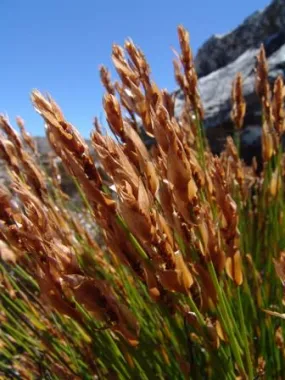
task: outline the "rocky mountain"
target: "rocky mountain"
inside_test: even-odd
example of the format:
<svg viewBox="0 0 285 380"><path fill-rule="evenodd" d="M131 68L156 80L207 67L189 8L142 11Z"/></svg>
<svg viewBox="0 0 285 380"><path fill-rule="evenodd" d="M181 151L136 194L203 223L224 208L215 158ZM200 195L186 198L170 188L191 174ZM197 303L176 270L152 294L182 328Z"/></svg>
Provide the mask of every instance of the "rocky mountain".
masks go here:
<svg viewBox="0 0 285 380"><path fill-rule="evenodd" d="M258 48L263 40L264 41L270 42L270 39L280 32L284 32L285 22L285 4L284 0L274 0L262 11L257 11L246 19L241 25L229 33L221 36L217 35L212 36L208 41L206 41L198 51L195 60L196 69L199 77L203 77L225 66L234 61L245 52L251 49Z"/></svg>
<svg viewBox="0 0 285 380"><path fill-rule="evenodd" d="M255 72L256 56L262 42L266 51L269 67L269 78L272 83L278 75L284 76L285 72L285 0L274 0L262 11L258 11L249 17L239 26L228 34L221 36L214 36L204 43L196 55L195 62L199 78L199 86L202 99L205 109L205 128L213 151L217 153L222 149L226 136L232 133L233 127L230 118L231 101L230 103L232 81L238 72L242 73L244 80L244 94L247 104L247 112L245 120L245 128L242 134L242 146L244 158L250 162L253 155L260 156L260 139L261 131L260 126L261 116L260 105L255 92ZM178 92L176 103L176 114L180 113L183 102L183 95Z"/></svg>

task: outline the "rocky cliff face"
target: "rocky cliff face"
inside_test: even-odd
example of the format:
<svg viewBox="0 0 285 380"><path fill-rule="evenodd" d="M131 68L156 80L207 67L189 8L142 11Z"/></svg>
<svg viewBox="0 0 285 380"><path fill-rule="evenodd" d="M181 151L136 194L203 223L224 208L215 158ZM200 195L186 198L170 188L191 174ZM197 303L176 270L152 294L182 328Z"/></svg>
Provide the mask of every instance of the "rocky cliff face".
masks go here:
<svg viewBox="0 0 285 380"><path fill-rule="evenodd" d="M223 36L215 35L205 42L198 51L195 61L198 75L200 77L206 76L212 72L224 67L235 60L248 50L258 48L262 41L266 41L281 31L284 31L285 25L285 4L284 0L273 0L269 6L262 11L258 11L249 17L239 26L231 32Z"/></svg>
<svg viewBox="0 0 285 380"><path fill-rule="evenodd" d="M195 59L199 80L199 86L202 99L205 109L205 126L213 151L217 153L222 149L227 135L232 134L233 126L230 119L231 101L230 102L232 81L238 72L243 73L244 83L244 93L247 104L247 112L245 120L245 129L242 134L242 148L245 154L244 158L250 163L253 154L260 155L260 136L261 132L260 125L261 118L260 105L255 92L255 72L256 56L262 42L265 46L269 67L269 78L272 83L278 75L284 76L285 72L285 0L274 0L262 11L258 11L248 18L238 27L227 35L212 37L200 48ZM176 104L176 114L180 113L183 102L182 94L178 93Z"/></svg>

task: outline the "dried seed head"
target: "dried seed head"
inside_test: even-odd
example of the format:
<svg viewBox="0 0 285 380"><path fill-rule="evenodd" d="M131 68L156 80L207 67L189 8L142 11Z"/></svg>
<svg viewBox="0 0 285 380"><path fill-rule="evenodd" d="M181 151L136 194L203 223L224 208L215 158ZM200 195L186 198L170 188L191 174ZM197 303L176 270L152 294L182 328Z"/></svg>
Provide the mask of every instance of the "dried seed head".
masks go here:
<svg viewBox="0 0 285 380"><path fill-rule="evenodd" d="M174 102L174 96L170 94L169 94L167 90L162 90L161 95L162 93L162 102L164 106L167 110L170 118L171 120L174 116L175 105Z"/></svg>
<svg viewBox="0 0 285 380"><path fill-rule="evenodd" d="M242 86L242 75L239 73L236 78L233 84L232 93L232 109L231 116L234 123L237 128L240 129L242 128L245 114L246 110L246 104L243 97Z"/></svg>
<svg viewBox="0 0 285 380"><path fill-rule="evenodd" d="M102 66L100 68L100 75L101 81L107 92L112 95L115 95L115 88L111 81L110 73L106 67Z"/></svg>
<svg viewBox="0 0 285 380"><path fill-rule="evenodd" d="M282 179L279 168L277 168L272 174L271 179L269 185L269 191L272 196L272 197L276 198L278 194L280 189L281 189Z"/></svg>
<svg viewBox="0 0 285 380"><path fill-rule="evenodd" d="M280 350L284 350L284 339L282 329L282 327L280 326L276 329L275 334L275 341L276 345Z"/></svg>
<svg viewBox="0 0 285 380"><path fill-rule="evenodd" d="M121 214L128 225L131 232L140 239L140 241L144 243L148 242L149 243L153 241L154 233L154 228L152 224L150 213L150 202L149 197L141 180L140 179L137 196L135 196L129 183L125 182L123 186L118 186L119 202L119 206ZM136 223L132 223L135 219Z"/></svg>
<svg viewBox="0 0 285 380"><path fill-rule="evenodd" d="M181 70L181 66L180 61L176 60L173 61L174 71L176 82L180 88L184 93L186 92L186 88L183 74Z"/></svg>
<svg viewBox="0 0 285 380"><path fill-rule="evenodd" d="M226 271L229 277L239 286L243 283L243 279L242 264L240 252L238 249L232 256L226 258L226 263L225 265Z"/></svg>
<svg viewBox="0 0 285 380"><path fill-rule="evenodd" d="M186 71L191 70L193 66L193 57L192 52L190 48L190 44L189 33L182 25L179 25L177 29L178 33L178 35L181 51L181 60L184 66L185 70Z"/></svg>
<svg viewBox="0 0 285 380"><path fill-rule="evenodd" d="M164 152L167 153L169 145L169 132L171 128L170 125L170 120L169 115L166 108L164 106L160 105L156 108L156 112L154 116L153 114L154 135L159 145Z"/></svg>
<svg viewBox="0 0 285 380"><path fill-rule="evenodd" d="M67 275L62 277L62 284L67 290L70 289L79 303L85 306L88 311L92 313L98 318L102 320L107 319L107 322L111 322L111 328L122 335L131 345L136 346L138 343L139 325L136 319L126 306L118 302L110 286L102 281L78 275Z"/></svg>
<svg viewBox="0 0 285 380"><path fill-rule="evenodd" d="M177 81L183 90L186 100L188 100L189 104L197 115L201 121L204 117L204 113L198 89L198 79L194 65L193 55L189 45L189 34L184 27L178 25L178 34L180 45L181 51L180 60L184 69L184 75L183 84L182 81L180 72L178 65L174 63L176 78Z"/></svg>
<svg viewBox="0 0 285 380"><path fill-rule="evenodd" d="M98 133L102 135L102 128L97 117L94 118L94 122L93 124L95 129Z"/></svg>
<svg viewBox="0 0 285 380"><path fill-rule="evenodd" d="M8 119L2 115L0 115L0 127L6 134L8 138L13 144L16 150L18 155L21 156L21 151L22 153L23 147L21 141L18 135L9 123Z"/></svg>
<svg viewBox="0 0 285 380"><path fill-rule="evenodd" d="M139 179L138 174L136 170L127 157L123 151L120 145L116 144L110 137L101 135L96 132L94 132L92 136L92 142L100 160L105 170L112 178L116 186L123 186L126 181L131 185L133 193L137 196Z"/></svg>
<svg viewBox="0 0 285 380"><path fill-rule="evenodd" d="M26 131L24 121L21 117L17 117L16 120L17 124L20 129L22 137L27 146L29 147L34 154L37 154L37 148L35 140L31 137L29 133Z"/></svg>
<svg viewBox="0 0 285 380"><path fill-rule="evenodd" d="M257 374L261 377L265 375L265 371L266 363L265 359L261 356L259 357L258 357Z"/></svg>
<svg viewBox="0 0 285 380"><path fill-rule="evenodd" d="M128 63L125 58L123 49L119 46L117 45L113 45L112 54L112 59L117 72L123 84L128 87L128 88L132 86L132 83L137 85L139 84L138 79L138 73L133 70Z"/></svg>
<svg viewBox="0 0 285 380"><path fill-rule="evenodd" d="M264 162L266 162L270 160L273 155L275 155L276 151L276 141L275 137L274 132L268 123L266 119L265 119L263 123L262 130L262 154Z"/></svg>
<svg viewBox="0 0 285 380"><path fill-rule="evenodd" d="M283 134L284 130L284 85L283 78L279 75L275 81L273 93L273 99L272 110L274 121L274 126L277 133L280 137Z"/></svg>
<svg viewBox="0 0 285 380"><path fill-rule="evenodd" d="M106 117L109 125L114 134L124 139L124 128L122 115L120 105L116 97L111 94L106 94L104 97L104 108L106 113Z"/></svg>
<svg viewBox="0 0 285 380"><path fill-rule="evenodd" d="M255 86L256 84L256 90L258 95L261 100L264 98L268 101L269 101L271 96L270 94L270 90L268 80L268 66L264 46L262 43L259 53L257 57L256 79Z"/></svg>
<svg viewBox="0 0 285 380"><path fill-rule="evenodd" d="M17 258L15 253L4 241L0 239L0 259L7 263L14 264L16 263Z"/></svg>
<svg viewBox="0 0 285 380"><path fill-rule="evenodd" d="M283 250L280 254L279 260L274 259L273 262L274 262L275 270L277 275L281 281L284 286L285 284L285 253Z"/></svg>
<svg viewBox="0 0 285 380"><path fill-rule="evenodd" d="M2 159L4 159L10 169L17 174L21 173L20 172L20 164L18 155L14 145L13 144L10 140L6 139L5 139L0 136L0 154Z"/></svg>
<svg viewBox="0 0 285 380"><path fill-rule="evenodd" d="M184 150L182 144L174 134L170 143L168 152L167 169L167 178L169 182L173 185L173 193L175 202L178 210L188 222L192 219L190 216L190 211L196 203L197 199L197 193L198 189L194 179L192 175L191 167Z"/></svg>

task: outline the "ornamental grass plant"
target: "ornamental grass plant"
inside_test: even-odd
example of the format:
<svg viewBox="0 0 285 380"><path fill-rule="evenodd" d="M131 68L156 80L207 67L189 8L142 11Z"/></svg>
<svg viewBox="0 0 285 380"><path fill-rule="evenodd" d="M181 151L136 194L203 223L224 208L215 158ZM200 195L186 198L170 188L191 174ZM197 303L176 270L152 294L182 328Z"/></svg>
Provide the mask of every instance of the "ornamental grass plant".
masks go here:
<svg viewBox="0 0 285 380"><path fill-rule="evenodd" d="M17 118L17 131L3 114L0 118L0 151L9 175L9 184L0 188L0 379L233 379L283 379L285 372L284 314L285 254L285 161L281 143L284 130L284 86L282 77L277 78L273 87L269 85L267 64L263 46L257 58L256 87L262 110L262 171L258 170L256 159L247 167L240 156L240 132L243 128L246 109L242 88L243 82L241 73L233 81L231 115L235 132L232 137L228 137L223 151L218 157L211 154L203 126L203 110L187 31L180 25L178 31L180 50L174 62L174 76L185 100L183 112L175 116L175 96L157 87L150 74L150 68L142 51L129 40L123 46L113 45L112 59L120 81L113 83L105 66L100 69L101 81L106 91L103 101L109 133L103 133L101 124L95 119L91 137L93 152L52 98L34 90L31 95L33 106L44 120L46 133L51 149L48 169L42 165L35 141L29 134L22 119ZM81 198L81 203L73 204L73 199L61 189L63 170L70 176ZM152 147L146 147L142 135L152 137Z"/></svg>

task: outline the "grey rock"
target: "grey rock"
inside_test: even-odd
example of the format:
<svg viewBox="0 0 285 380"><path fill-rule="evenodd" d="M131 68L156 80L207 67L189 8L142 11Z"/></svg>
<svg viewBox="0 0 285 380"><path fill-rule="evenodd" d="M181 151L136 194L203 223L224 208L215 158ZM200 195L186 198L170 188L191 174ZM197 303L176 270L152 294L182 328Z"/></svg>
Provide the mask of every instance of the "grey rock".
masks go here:
<svg viewBox="0 0 285 380"><path fill-rule="evenodd" d="M268 37L273 36L281 31L285 25L285 5L284 0L273 0L271 4L262 11L257 11L249 17L238 27L229 33L223 36L215 35L205 42L198 51L195 60L197 71L199 77L205 76L214 71L229 64L235 60L246 51L250 49L254 49L258 47L261 41L265 41Z"/></svg>
<svg viewBox="0 0 285 380"><path fill-rule="evenodd" d="M257 105L258 99L255 93L255 71L256 59L259 49L250 49L244 53L233 62L222 68L200 79L199 80L199 88L202 100L205 110L205 127L215 127L224 122L229 120L231 107L231 91L233 80L239 71L242 73L244 82L243 89L245 99L246 99L248 111L251 112L253 106ZM272 83L278 75L284 76L285 70L285 39L284 44L268 58L269 74L269 78ZM184 102L182 94L179 93L176 100L176 104L175 108L176 114L180 114Z"/></svg>
<svg viewBox="0 0 285 380"><path fill-rule="evenodd" d="M199 88L205 112L204 126L211 146L214 153L218 153L222 150L227 136L233 134L233 124L230 119L231 103L231 90L233 81L238 72L241 72L244 80L243 91L247 106L247 111L245 119L245 127L242 140L242 149L245 154L248 148L253 153L245 155L249 163L253 155L261 155L260 143L261 109L259 100L255 92L255 73L256 59L261 43L264 43L269 69L269 80L272 85L279 74L284 77L285 71L285 0L274 0L264 11L255 13L245 20L243 24L225 36L219 37L213 37L204 44L198 52L195 62L197 66L199 76ZM178 91L176 96L175 111L177 117L181 112L184 102L182 93Z"/></svg>

